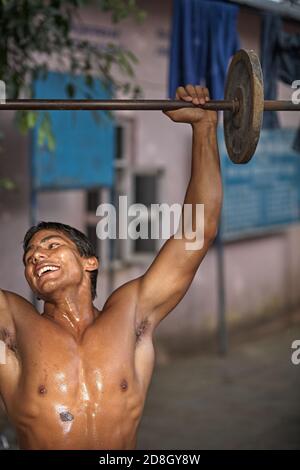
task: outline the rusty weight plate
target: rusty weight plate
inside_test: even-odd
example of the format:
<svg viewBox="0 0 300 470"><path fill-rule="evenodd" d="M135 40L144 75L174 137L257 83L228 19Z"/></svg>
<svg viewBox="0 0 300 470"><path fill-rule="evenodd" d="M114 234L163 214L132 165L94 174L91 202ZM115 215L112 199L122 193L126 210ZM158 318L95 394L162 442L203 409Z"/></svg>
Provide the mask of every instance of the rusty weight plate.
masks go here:
<svg viewBox="0 0 300 470"><path fill-rule="evenodd" d="M229 67L225 88L225 100L239 100L239 110L235 113L228 111L224 111L224 132L227 151L230 158L235 164L247 163L252 157L255 152L259 138L261 129L264 105L263 77L260 62L255 52L251 50L240 50L234 56Z"/></svg>

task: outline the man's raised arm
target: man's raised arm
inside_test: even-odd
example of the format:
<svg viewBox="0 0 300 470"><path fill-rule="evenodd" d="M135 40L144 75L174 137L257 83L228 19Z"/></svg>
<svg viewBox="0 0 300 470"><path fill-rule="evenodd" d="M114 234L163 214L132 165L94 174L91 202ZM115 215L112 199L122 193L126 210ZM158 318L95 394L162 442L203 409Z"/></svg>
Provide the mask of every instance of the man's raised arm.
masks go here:
<svg viewBox="0 0 300 470"><path fill-rule="evenodd" d="M217 114L213 111L206 111L199 108L184 108L179 110L164 112L174 121L192 124L193 134L191 175L183 204L192 204L192 226L189 230L193 230L197 239L202 238L203 242L195 249L196 245L187 236L191 235L184 231L181 239L177 239L173 236L166 242L145 274L140 278L138 300L138 315L140 319L148 318L155 327L178 303L186 293L202 260L215 237L217 232L222 201L222 188L219 157L216 133L217 121ZM208 90L199 86L187 86L178 88L176 98L192 102L196 104L202 104L209 100ZM196 208L197 204L204 204L204 225L198 220ZM183 205L182 216L188 221L187 214Z"/></svg>

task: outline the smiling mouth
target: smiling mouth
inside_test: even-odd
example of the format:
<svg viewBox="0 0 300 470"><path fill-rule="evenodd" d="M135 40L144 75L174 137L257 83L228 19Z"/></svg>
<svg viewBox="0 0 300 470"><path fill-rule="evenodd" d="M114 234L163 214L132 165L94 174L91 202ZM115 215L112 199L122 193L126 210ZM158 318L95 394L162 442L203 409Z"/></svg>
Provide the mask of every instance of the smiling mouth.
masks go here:
<svg viewBox="0 0 300 470"><path fill-rule="evenodd" d="M49 266L45 266L41 268L37 271L37 276L40 280L41 277L47 276L46 275L51 273L60 269L58 266L54 266L50 265Z"/></svg>

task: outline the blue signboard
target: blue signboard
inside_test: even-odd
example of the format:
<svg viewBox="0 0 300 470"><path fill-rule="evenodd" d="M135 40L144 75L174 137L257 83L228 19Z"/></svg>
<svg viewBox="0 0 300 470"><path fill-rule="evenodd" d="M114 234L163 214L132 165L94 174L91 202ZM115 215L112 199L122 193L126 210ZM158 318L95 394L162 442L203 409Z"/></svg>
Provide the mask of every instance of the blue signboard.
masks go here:
<svg viewBox="0 0 300 470"><path fill-rule="evenodd" d="M54 151L47 150L46 146L40 147L38 143L38 133L36 128L33 133L32 158L32 183L35 190L73 189L88 188L103 186L113 186L113 162L115 150L115 128L113 120L104 112L98 112L98 120L95 119L91 111L49 111L51 118L53 132L56 142L56 146ZM68 99L65 89L70 80L76 87L76 99L86 99L86 94L88 90L83 77L79 76L70 76L55 72L50 72L46 80L40 80L35 82L35 99ZM102 87L100 81L95 81L94 89L92 95L93 99L107 99L111 97L108 91Z"/></svg>
<svg viewBox="0 0 300 470"><path fill-rule="evenodd" d="M277 129L275 130L262 130L257 150L252 160L247 165L237 165L232 163L228 157L222 132L219 133L219 146L224 187L224 201L222 215L220 236L224 240L233 239L265 231L272 228L300 221L300 154L293 150L292 146L295 136L296 129Z"/></svg>

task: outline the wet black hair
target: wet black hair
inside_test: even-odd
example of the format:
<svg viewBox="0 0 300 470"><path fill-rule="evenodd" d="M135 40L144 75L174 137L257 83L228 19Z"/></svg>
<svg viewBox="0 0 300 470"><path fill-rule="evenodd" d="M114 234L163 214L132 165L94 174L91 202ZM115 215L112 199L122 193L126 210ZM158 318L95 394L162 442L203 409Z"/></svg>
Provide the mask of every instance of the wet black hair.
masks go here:
<svg viewBox="0 0 300 470"><path fill-rule="evenodd" d="M54 230L66 234L70 240L74 242L79 252L80 256L87 258L91 257L95 257L98 259L96 252L92 244L89 240L86 235L77 229L66 224L61 223L57 222L49 222L41 221L36 225L32 226L26 233L24 237L23 243L23 247L24 253L23 260L31 239L36 233L42 230ZM90 272L91 284L91 292L93 301L96 296L97 279L98 273L98 269L97 269Z"/></svg>

